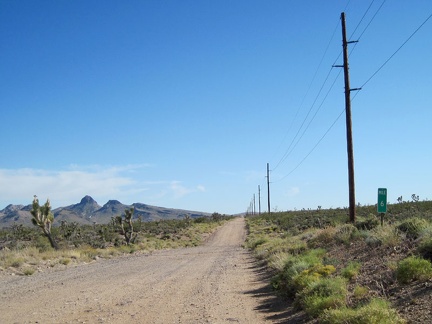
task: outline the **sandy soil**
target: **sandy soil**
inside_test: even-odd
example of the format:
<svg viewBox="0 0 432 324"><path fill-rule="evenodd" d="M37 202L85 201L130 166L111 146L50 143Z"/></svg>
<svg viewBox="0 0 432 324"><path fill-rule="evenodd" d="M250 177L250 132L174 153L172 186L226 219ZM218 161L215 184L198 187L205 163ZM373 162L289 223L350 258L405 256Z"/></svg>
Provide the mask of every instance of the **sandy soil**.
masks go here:
<svg viewBox="0 0 432 324"><path fill-rule="evenodd" d="M135 255L109 260L102 260L89 264L69 268L65 270L39 273L32 276L5 276L0 278L0 323L183 323L284 323L290 315L279 300L273 296L263 278L265 271L258 266L252 256L241 245L246 237L244 219L238 218L225 225L212 235L206 244L200 247L156 252L150 255Z"/></svg>

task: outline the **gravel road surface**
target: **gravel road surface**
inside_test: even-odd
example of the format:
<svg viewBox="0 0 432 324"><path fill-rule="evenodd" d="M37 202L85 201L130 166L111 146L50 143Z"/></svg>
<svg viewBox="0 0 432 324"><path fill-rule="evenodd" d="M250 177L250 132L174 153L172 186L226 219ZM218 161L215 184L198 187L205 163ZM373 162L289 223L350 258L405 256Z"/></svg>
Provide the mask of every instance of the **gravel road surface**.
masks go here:
<svg viewBox="0 0 432 324"><path fill-rule="evenodd" d="M211 236L205 245L193 248L160 251L152 254L139 254L72 267L59 271L37 273L32 276L5 276L0 278L0 323L161 323L284 323L283 315L277 302L262 279L263 273L247 250L240 247L246 237L244 218L236 218L223 226Z"/></svg>

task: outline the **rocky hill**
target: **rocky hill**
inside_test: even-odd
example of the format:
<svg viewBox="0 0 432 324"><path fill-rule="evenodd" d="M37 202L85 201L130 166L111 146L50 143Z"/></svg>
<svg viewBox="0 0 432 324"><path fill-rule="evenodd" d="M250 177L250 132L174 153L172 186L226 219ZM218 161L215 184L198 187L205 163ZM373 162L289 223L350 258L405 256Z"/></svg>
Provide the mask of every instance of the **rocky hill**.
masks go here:
<svg viewBox="0 0 432 324"><path fill-rule="evenodd" d="M79 203L64 207L60 207L53 210L54 216L54 225L59 225L62 221L73 222L80 224L105 224L110 222L112 217L123 215L125 209L134 208L134 219L140 218L144 221L148 221L183 218L186 214L193 218L211 216L208 213L177 209L166 208L148 205L141 203L135 203L131 205L126 205L116 200L109 200L105 205L101 206L90 196L85 196ZM32 226L30 212L32 205L9 205L0 212L0 228L10 227L14 224L20 224Z"/></svg>

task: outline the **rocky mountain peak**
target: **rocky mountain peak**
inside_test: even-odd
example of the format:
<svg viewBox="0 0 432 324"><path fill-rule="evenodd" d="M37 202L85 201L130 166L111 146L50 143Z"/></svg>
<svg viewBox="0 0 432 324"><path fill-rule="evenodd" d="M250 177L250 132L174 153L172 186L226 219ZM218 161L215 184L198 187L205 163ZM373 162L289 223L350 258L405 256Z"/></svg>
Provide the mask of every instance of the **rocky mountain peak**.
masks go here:
<svg viewBox="0 0 432 324"><path fill-rule="evenodd" d="M122 205L120 201L116 200L110 200L103 206L106 207L110 206Z"/></svg>
<svg viewBox="0 0 432 324"><path fill-rule="evenodd" d="M17 211L22 209L25 206L21 205L16 205L10 204L3 209L5 210L2 210L2 212L7 213L17 212Z"/></svg>
<svg viewBox="0 0 432 324"><path fill-rule="evenodd" d="M66 207L62 207L55 210L54 213L55 217L60 212L63 210L66 210L74 212L79 215L81 215L85 217L91 217L91 213L92 214L96 211L101 208L101 206L97 204L97 203L91 196L87 195L86 196L82 198L80 203L72 205Z"/></svg>
<svg viewBox="0 0 432 324"><path fill-rule="evenodd" d="M91 196L87 195L86 196L82 198L80 204L97 204L97 203Z"/></svg>

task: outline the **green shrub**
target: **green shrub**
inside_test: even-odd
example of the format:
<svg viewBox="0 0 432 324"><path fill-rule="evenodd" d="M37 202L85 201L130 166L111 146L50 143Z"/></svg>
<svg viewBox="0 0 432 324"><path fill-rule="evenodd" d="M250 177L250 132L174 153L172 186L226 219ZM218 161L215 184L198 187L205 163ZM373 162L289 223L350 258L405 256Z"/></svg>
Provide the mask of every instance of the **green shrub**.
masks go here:
<svg viewBox="0 0 432 324"><path fill-rule="evenodd" d="M277 252L279 253L275 253L269 256L268 261L267 261L270 268L274 269L277 271L281 272L283 269L286 263L291 256L292 255L282 252Z"/></svg>
<svg viewBox="0 0 432 324"><path fill-rule="evenodd" d="M323 248L316 248L307 251L302 255L302 259L303 258L309 262L311 264L315 264L320 263L326 254L328 252Z"/></svg>
<svg viewBox="0 0 432 324"><path fill-rule="evenodd" d="M28 267L23 270L23 274L27 276L33 275L35 271L35 269Z"/></svg>
<svg viewBox="0 0 432 324"><path fill-rule="evenodd" d="M373 214L369 214L367 217L363 218L362 217L358 217L358 218L355 225L358 230L371 230L379 226L380 224L380 220Z"/></svg>
<svg viewBox="0 0 432 324"><path fill-rule="evenodd" d="M338 227L335 234L335 238L336 242L345 244L349 244L354 238L354 237L358 235L358 230L354 225L350 224L345 224L339 227Z"/></svg>
<svg viewBox="0 0 432 324"><path fill-rule="evenodd" d="M285 265L283 269L280 273L273 277L271 283L274 289L278 290L282 293L289 296L294 296L296 292L294 280L301 272L308 269L311 265L305 261L298 258L293 258L288 261Z"/></svg>
<svg viewBox="0 0 432 324"><path fill-rule="evenodd" d="M419 240L418 248L418 252L424 257L422 258L428 259L432 262L432 223L422 231Z"/></svg>
<svg viewBox="0 0 432 324"><path fill-rule="evenodd" d="M89 246L81 249L80 253L83 260L88 261L94 260L98 257L98 253L99 254L97 250Z"/></svg>
<svg viewBox="0 0 432 324"><path fill-rule="evenodd" d="M304 242L298 242L296 243L292 243L288 248L288 252L293 255L298 255L305 252L308 248L306 243Z"/></svg>
<svg viewBox="0 0 432 324"><path fill-rule="evenodd" d="M396 276L398 281L404 284L414 280L424 281L432 278L432 266L431 262L425 259L418 257L412 256L400 261L397 267L396 272Z"/></svg>
<svg viewBox="0 0 432 324"><path fill-rule="evenodd" d="M256 246L255 251L258 258L267 260L274 254L281 253L281 252L285 253L290 250L292 245L296 245L296 243L293 243L292 240L284 239L276 237L268 240L265 240L265 242ZM256 241L254 244L256 245Z"/></svg>
<svg viewBox="0 0 432 324"><path fill-rule="evenodd" d="M346 305L347 289L347 284L345 279L340 277L336 277L334 278L324 278L312 283L297 294L295 302L297 306L300 306L309 315L313 317L317 317L327 309L336 309Z"/></svg>
<svg viewBox="0 0 432 324"><path fill-rule="evenodd" d="M15 268L19 268L20 266L24 264L25 260L23 257L15 257L10 260L10 266Z"/></svg>
<svg viewBox="0 0 432 324"><path fill-rule="evenodd" d="M369 247L373 247L372 248L381 246L383 244L382 240L379 236L368 233L369 234L365 236L365 242Z"/></svg>
<svg viewBox="0 0 432 324"><path fill-rule="evenodd" d="M329 276L337 270L333 265L329 265L317 264L312 267L307 269L303 271L293 278L294 289L297 291L301 291L312 284L320 280L321 278Z"/></svg>
<svg viewBox="0 0 432 324"><path fill-rule="evenodd" d="M394 226L387 225L377 227L370 231L365 232L366 237L365 241L368 246L374 247L378 246L391 247L397 246L401 242L401 238L397 231L395 230Z"/></svg>
<svg viewBox="0 0 432 324"><path fill-rule="evenodd" d="M307 243L310 248L313 248L329 246L335 243L335 239L336 229L333 227L329 227L320 230L315 233L315 234Z"/></svg>
<svg viewBox="0 0 432 324"><path fill-rule="evenodd" d="M58 262L63 265L68 265L70 263L71 259L69 258L63 258Z"/></svg>
<svg viewBox="0 0 432 324"><path fill-rule="evenodd" d="M418 247L418 252L424 257L422 258L428 259L432 261L432 237L424 239L420 242L420 243Z"/></svg>
<svg viewBox="0 0 432 324"><path fill-rule="evenodd" d="M361 299L365 298L368 294L369 293L369 289L367 287L363 286L356 285L353 290L353 297L357 299Z"/></svg>
<svg viewBox="0 0 432 324"><path fill-rule="evenodd" d="M414 217L406 220L401 223L397 228L401 231L405 233L406 233L407 237L411 238L416 239L419 237L423 230L425 230L429 225L428 221L424 219L416 218L418 217Z"/></svg>
<svg viewBox="0 0 432 324"><path fill-rule="evenodd" d="M374 298L367 304L355 309L344 307L337 309L328 309L324 311L320 317L320 323L327 324L343 324L347 323L354 324L402 324L406 322L399 317L396 311L392 309L387 301L378 298Z"/></svg>
<svg viewBox="0 0 432 324"><path fill-rule="evenodd" d="M304 270L292 278L292 291L296 293L315 283L320 280L322 276L317 273L311 272L311 274L308 270ZM293 297L296 294L292 294Z"/></svg>
<svg viewBox="0 0 432 324"><path fill-rule="evenodd" d="M257 248L258 246L267 242L267 239L263 237L256 237L258 238L253 238L247 241L247 247L253 250Z"/></svg>
<svg viewBox="0 0 432 324"><path fill-rule="evenodd" d="M308 251L301 255L293 256L288 258L281 272L272 278L272 285L274 289L278 290L282 293L286 295L294 297L300 286L303 285L295 281L298 275L300 275L303 271L322 265L322 259L326 252L324 249L314 249ZM313 280L314 278L310 277L306 277L303 281Z"/></svg>
<svg viewBox="0 0 432 324"><path fill-rule="evenodd" d="M357 276L359 271L361 267L361 265L359 262L353 261L355 262L349 262L347 266L343 269L342 268L341 274L343 277L349 280L351 280Z"/></svg>

